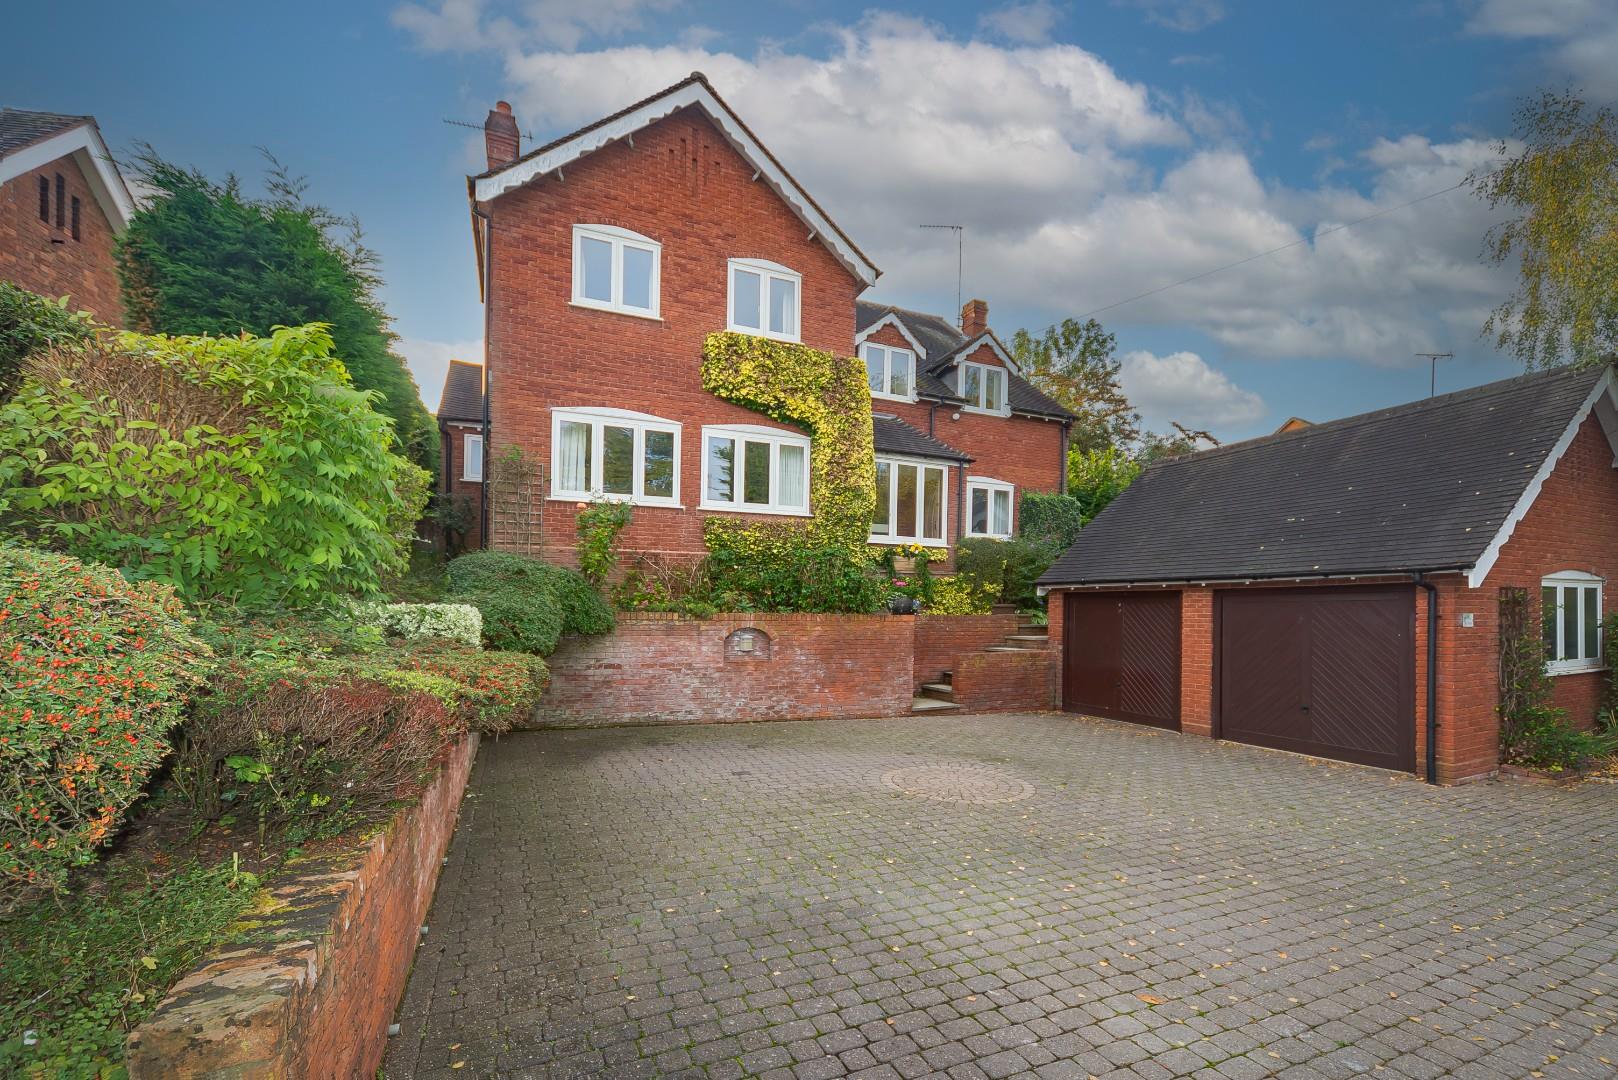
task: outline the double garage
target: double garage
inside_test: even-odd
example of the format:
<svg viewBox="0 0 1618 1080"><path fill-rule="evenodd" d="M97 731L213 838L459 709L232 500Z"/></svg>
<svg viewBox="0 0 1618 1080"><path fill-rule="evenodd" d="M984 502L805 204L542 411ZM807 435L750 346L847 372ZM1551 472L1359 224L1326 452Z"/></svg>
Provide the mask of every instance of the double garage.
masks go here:
<svg viewBox="0 0 1618 1080"><path fill-rule="evenodd" d="M1416 768L1415 585L1214 589L1212 627L1212 735L1218 738L1402 771ZM1179 730L1183 697L1184 593L1177 588L1157 590L1063 592L1063 706L1070 711Z"/></svg>

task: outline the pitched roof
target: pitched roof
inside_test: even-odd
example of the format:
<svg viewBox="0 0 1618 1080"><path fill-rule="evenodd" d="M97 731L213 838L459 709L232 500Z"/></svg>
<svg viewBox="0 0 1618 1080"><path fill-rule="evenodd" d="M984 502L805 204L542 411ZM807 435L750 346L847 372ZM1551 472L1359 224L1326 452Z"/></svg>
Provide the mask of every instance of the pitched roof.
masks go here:
<svg viewBox="0 0 1618 1080"><path fill-rule="evenodd" d="M941 459L964 463L973 460L970 456L952 447L940 440L902 421L890 414L873 413L873 439L876 451L920 457Z"/></svg>
<svg viewBox="0 0 1618 1080"><path fill-rule="evenodd" d="M0 157L78 125L92 121L92 117L13 109L8 107L0 110Z"/></svg>
<svg viewBox="0 0 1618 1080"><path fill-rule="evenodd" d="M484 417L484 369L482 364L452 359L447 370L442 394L436 416L441 420L459 420L481 422Z"/></svg>
<svg viewBox="0 0 1618 1080"><path fill-rule="evenodd" d="M6 108L0 110L0 185L58 159L71 156L79 166L94 197L116 233L123 230L134 211L134 200L105 143L93 116L63 114Z"/></svg>
<svg viewBox="0 0 1618 1080"><path fill-rule="evenodd" d="M1232 580L1464 570L1478 586L1584 418L1595 410L1618 452L1618 382L1606 368L1578 371L1562 368L1175 458L1152 466L1080 533L1078 540L1040 579L1041 585Z"/></svg>
<svg viewBox="0 0 1618 1080"><path fill-rule="evenodd" d="M947 402L958 402L962 400L938 374L955 361L964 348L978 340L969 341L950 321L940 316L859 299L856 303L856 335L861 334L891 315L903 325L926 352L925 364L918 364L917 392L921 396ZM1018 373L1008 370L1007 398L1012 411L1060 419L1071 419L1073 414L1042 393Z"/></svg>
<svg viewBox="0 0 1618 1080"><path fill-rule="evenodd" d="M685 79L600 120L529 151L510 164L469 178L475 201L486 201L558 169L619 139L627 137L683 108L695 106L703 111L738 153L751 163L766 182L856 279L870 286L881 273L720 97L701 72L694 72Z"/></svg>

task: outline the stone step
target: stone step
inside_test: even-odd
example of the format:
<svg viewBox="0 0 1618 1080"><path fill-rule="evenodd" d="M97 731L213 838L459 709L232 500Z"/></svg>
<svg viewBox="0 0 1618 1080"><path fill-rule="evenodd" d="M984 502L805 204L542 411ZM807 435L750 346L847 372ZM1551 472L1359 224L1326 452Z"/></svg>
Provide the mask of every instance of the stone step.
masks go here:
<svg viewBox="0 0 1618 1080"><path fill-rule="evenodd" d="M1013 652L1044 651L1045 646L1039 645L1006 644L988 646L982 651L989 652Z"/></svg>
<svg viewBox="0 0 1618 1080"><path fill-rule="evenodd" d="M946 711L959 711L960 706L951 701L945 701L934 698L917 696L913 700L912 713L926 713Z"/></svg>
<svg viewBox="0 0 1618 1080"><path fill-rule="evenodd" d="M1026 635L1048 637L1048 625L1038 624L1019 624L1016 632L1020 635Z"/></svg>
<svg viewBox="0 0 1618 1080"><path fill-rule="evenodd" d="M919 689L919 696L935 698L945 700L953 700L953 692L952 687L948 682L923 683Z"/></svg>
<svg viewBox="0 0 1618 1080"><path fill-rule="evenodd" d="M1033 634L1020 633L1006 636L1005 641L1009 643L1014 642L1023 642L1043 644L1049 643L1049 638L1047 634Z"/></svg>

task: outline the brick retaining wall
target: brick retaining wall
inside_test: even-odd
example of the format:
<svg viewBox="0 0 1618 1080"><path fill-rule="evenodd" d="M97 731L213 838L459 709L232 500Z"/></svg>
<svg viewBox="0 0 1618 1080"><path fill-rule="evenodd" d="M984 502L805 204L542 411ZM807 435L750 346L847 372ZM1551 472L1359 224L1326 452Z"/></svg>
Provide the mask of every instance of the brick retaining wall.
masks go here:
<svg viewBox="0 0 1618 1080"><path fill-rule="evenodd" d="M953 668L953 700L968 712L1047 709L1052 707L1049 695L1048 670L1052 664L1048 650L1025 650L1008 652L970 652L959 657Z"/></svg>
<svg viewBox="0 0 1618 1080"><path fill-rule="evenodd" d="M132 1079L196 1075L359 1076L375 1074L384 1054L387 1027L407 979L419 934L455 824L477 745L475 734L455 747L438 776L417 802L397 813L386 829L355 850L309 861L272 882L269 906L253 911L234 945L212 956L174 987L153 1016L130 1035L126 1059Z"/></svg>
<svg viewBox="0 0 1618 1080"><path fill-rule="evenodd" d="M1001 643L1006 636L1016 633L1020 618L1013 613L980 615L921 615L916 618L913 677L916 684L935 681L942 671L954 668L958 657Z"/></svg>

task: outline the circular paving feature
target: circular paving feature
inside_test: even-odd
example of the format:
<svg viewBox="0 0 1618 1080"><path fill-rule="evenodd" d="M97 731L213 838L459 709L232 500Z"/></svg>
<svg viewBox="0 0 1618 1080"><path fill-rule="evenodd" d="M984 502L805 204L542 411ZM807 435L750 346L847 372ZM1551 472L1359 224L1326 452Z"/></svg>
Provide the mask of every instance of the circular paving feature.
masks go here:
<svg viewBox="0 0 1618 1080"><path fill-rule="evenodd" d="M892 770L882 776L883 783L903 794L940 801L980 805L989 805L1014 802L1027 798L1035 792L1032 785L1002 770L991 766L970 764L938 764L906 767Z"/></svg>

